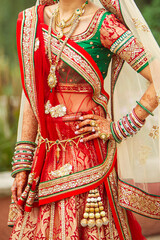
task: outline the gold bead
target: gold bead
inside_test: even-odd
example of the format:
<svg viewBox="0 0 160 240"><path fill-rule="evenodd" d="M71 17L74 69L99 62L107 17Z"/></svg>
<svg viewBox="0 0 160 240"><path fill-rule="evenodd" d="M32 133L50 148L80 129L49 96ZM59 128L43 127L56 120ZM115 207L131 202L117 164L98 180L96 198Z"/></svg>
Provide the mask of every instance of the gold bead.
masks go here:
<svg viewBox="0 0 160 240"><path fill-rule="evenodd" d="M86 220L89 216L89 214L85 212L83 215L83 216Z"/></svg>
<svg viewBox="0 0 160 240"><path fill-rule="evenodd" d="M89 210L92 214L94 212L94 208L90 208Z"/></svg>
<svg viewBox="0 0 160 240"><path fill-rule="evenodd" d="M62 33L61 31L57 33L57 38L60 39L63 37L63 31Z"/></svg>
<svg viewBox="0 0 160 240"><path fill-rule="evenodd" d="M95 203L91 202L90 205L92 207L96 206L95 205Z"/></svg>
<svg viewBox="0 0 160 240"><path fill-rule="evenodd" d="M89 193L88 196L90 199L92 196L92 194Z"/></svg>
<svg viewBox="0 0 160 240"><path fill-rule="evenodd" d="M85 208L85 212L87 213L91 210L89 208Z"/></svg>
<svg viewBox="0 0 160 240"><path fill-rule="evenodd" d="M108 217L103 217L102 220L104 225L107 225L109 221L107 218Z"/></svg>
<svg viewBox="0 0 160 240"><path fill-rule="evenodd" d="M97 219L96 221L96 225L99 229L103 224L103 223L101 219Z"/></svg>
<svg viewBox="0 0 160 240"><path fill-rule="evenodd" d="M98 208L98 203L95 203L94 207L97 208Z"/></svg>
<svg viewBox="0 0 160 240"><path fill-rule="evenodd" d="M95 197L99 197L100 196L98 192L97 194L96 192Z"/></svg>
<svg viewBox="0 0 160 240"><path fill-rule="evenodd" d="M90 207L90 203L86 203L86 207Z"/></svg>
<svg viewBox="0 0 160 240"><path fill-rule="evenodd" d="M86 227L88 224L88 223L87 219L82 219L81 221L81 225L82 227Z"/></svg>
<svg viewBox="0 0 160 240"><path fill-rule="evenodd" d="M105 209L103 208L105 207L101 206L99 207L100 211L103 211Z"/></svg>
<svg viewBox="0 0 160 240"><path fill-rule="evenodd" d="M101 206L104 204L100 201L99 203L98 201L98 205Z"/></svg>
<svg viewBox="0 0 160 240"><path fill-rule="evenodd" d="M95 219L89 219L88 222L88 227L91 228L95 226Z"/></svg>
<svg viewBox="0 0 160 240"><path fill-rule="evenodd" d="M95 208L95 212L99 212L99 208Z"/></svg>
<svg viewBox="0 0 160 240"><path fill-rule="evenodd" d="M89 218L92 219L94 218L94 213L89 213Z"/></svg>
<svg viewBox="0 0 160 240"><path fill-rule="evenodd" d="M101 217L100 213L95 213L95 217L99 219Z"/></svg>
<svg viewBox="0 0 160 240"><path fill-rule="evenodd" d="M101 211L100 214L102 217L105 217L106 214L105 211Z"/></svg>

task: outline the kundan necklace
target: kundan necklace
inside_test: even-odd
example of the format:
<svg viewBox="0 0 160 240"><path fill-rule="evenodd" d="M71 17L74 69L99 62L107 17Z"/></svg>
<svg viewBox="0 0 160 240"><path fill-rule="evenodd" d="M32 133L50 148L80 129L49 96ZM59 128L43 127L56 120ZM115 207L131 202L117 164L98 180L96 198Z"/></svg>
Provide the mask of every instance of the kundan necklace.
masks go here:
<svg viewBox="0 0 160 240"><path fill-rule="evenodd" d="M50 86L50 90L52 93L52 90L56 85L57 84L56 69L60 58L64 48L68 40L71 36L76 28L79 22L80 18L84 13L86 5L88 4L88 0L81 6L81 7L76 9L72 15L66 20L62 19L61 21L60 19L59 8L55 10L52 14L49 25L48 34L48 56L50 64L50 70L47 81L49 88ZM58 39L60 40L64 35L64 34L68 34L67 35L58 54L54 63L55 64L52 63L51 48L51 34L53 19L54 21L54 29L55 29L57 25L60 29L57 34ZM64 32L64 29L68 27L72 27L71 28L68 32Z"/></svg>

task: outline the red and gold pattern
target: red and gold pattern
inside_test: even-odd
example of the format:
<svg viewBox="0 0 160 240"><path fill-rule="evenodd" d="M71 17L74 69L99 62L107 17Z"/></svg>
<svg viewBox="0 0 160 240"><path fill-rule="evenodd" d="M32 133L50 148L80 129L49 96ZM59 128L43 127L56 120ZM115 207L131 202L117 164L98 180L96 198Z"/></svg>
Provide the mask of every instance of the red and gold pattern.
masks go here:
<svg viewBox="0 0 160 240"><path fill-rule="evenodd" d="M28 219L23 235L22 240L28 239L29 240L36 239L43 240L71 240L69 239L80 240L78 239L84 240L88 239L89 240L93 239L95 240L99 240L99 236L98 231L96 227L92 228L85 228L81 227L80 222L83 216L83 214L85 203L87 197L87 193L86 193L75 196L73 196L64 200L64 203L61 201L54 203L44 205L38 208L33 208L31 213L29 215ZM109 220L106 226L101 227L100 232L101 240L105 240L106 238L109 240L120 240L119 236L113 217L110 206L105 189L104 184L99 187L100 194L103 200L106 214L106 216ZM13 230L10 240L17 240L19 236L24 216L19 212L17 222ZM121 219L125 227L125 235L127 240L133 239L129 236L127 232L128 227L126 223L126 216L123 214L121 214ZM123 209L120 211L125 212ZM62 218L64 220L62 223Z"/></svg>
<svg viewBox="0 0 160 240"><path fill-rule="evenodd" d="M96 141L88 144L85 142L82 149L92 156L85 161L81 151L78 152L79 161L76 162L76 152L73 146L71 146L71 151L74 157L71 159L74 164L75 172L67 177L52 179L48 183L49 173L49 168L57 170L60 164L64 165L69 158L62 157L61 162L57 164L54 157L46 159L46 152L45 145L41 146L37 151L33 165L35 173L35 178L30 192L26 210L31 211L26 214L19 213L17 220L10 239L55 239L59 240L68 239L93 239L98 240L99 236L96 228L90 229L86 227L83 231L80 227L80 223L84 209L86 198L86 191L99 186L99 191L103 200L107 216L109 220L108 225L101 228L101 239L113 239L117 240L132 239L130 233L126 211L119 207L117 196L117 186L116 173L110 174L114 166L113 158L115 153L115 142L112 141L108 142L108 152L107 159L105 159L106 147L102 142ZM24 12L27 21L27 25L24 19L19 20L20 24L19 27L23 33L18 41L20 64L27 75L25 79L22 78L23 86L29 97L32 107L37 115L41 114L40 121L43 137L47 139L47 130L44 122L45 116L44 114L43 89L42 85L43 79L36 78L37 90L35 87L35 80L33 76L34 70L32 50L34 50L32 39L35 40L35 37L39 37L40 46L36 51L35 56L40 53L43 42L43 37L34 35L36 27L36 14L32 13L33 9L29 9ZM93 88L93 100L107 111L108 97L103 88L103 79L99 69L88 53L71 40L69 40L62 55L62 60L78 72ZM43 200L41 207L31 209L34 198L36 194L37 180L41 174L41 181L39 189L39 195ZM56 37L53 33L52 38L52 50L54 55L58 52L61 44L58 45ZM27 49L23 53L23 61L22 61L20 45L22 48L21 41ZM99 185L105 180L106 172L108 175L108 183L104 185ZM45 204L45 197L49 203L48 198L53 201L58 201L51 204ZM113 42L117 40L114 38L114 34L111 30L110 39L113 35ZM125 31L123 26L121 30L116 33L122 35L121 31ZM94 162L93 168L87 165L91 164L91 160ZM61 131L57 130L59 136L63 130L61 127ZM54 194L54 198L50 198L50 194ZM99 154L101 159L106 161L99 161ZM60 190L67 190L64 194ZM35 29L31 32L28 28ZM94 164L96 159L98 163ZM113 24L113 20L109 21ZM86 168L82 168L84 164ZM28 47L31 43L31 48ZM24 66L24 61L27 61ZM75 192L72 192L74 187Z"/></svg>
<svg viewBox="0 0 160 240"><path fill-rule="evenodd" d="M125 183L120 180L119 181L118 186L119 198L119 202L121 206L127 209L131 210L147 217L150 217L156 219L160 219L160 202L159 197L147 194L141 190Z"/></svg>

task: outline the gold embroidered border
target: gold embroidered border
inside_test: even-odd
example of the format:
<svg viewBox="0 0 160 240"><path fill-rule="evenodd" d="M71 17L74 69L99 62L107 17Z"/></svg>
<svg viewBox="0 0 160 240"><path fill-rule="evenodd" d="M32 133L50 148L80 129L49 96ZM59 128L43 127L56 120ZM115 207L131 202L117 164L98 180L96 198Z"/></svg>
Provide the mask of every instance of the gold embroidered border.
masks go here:
<svg viewBox="0 0 160 240"><path fill-rule="evenodd" d="M93 19L90 24L86 31L83 33L79 35L73 36L71 38L73 41L78 42L85 40L84 41L91 39L94 36L97 31L101 18L106 10L105 10L102 8L101 8L97 10L97 12L93 18Z"/></svg>
<svg viewBox="0 0 160 240"><path fill-rule="evenodd" d="M116 174L115 167L112 172L109 176L110 185L112 192L114 200L114 203L116 207L118 214L123 230L125 237L125 239L130 240L132 240L132 238L129 225L128 222L127 213L126 215L126 210L120 207L118 197L118 188L117 183L118 185L117 178L117 172Z"/></svg>
<svg viewBox="0 0 160 240"><path fill-rule="evenodd" d="M104 7L112 13L116 15L115 16L121 20L121 22L124 22L123 19L121 12L119 1L115 0L100 0L100 1Z"/></svg>
<svg viewBox="0 0 160 240"><path fill-rule="evenodd" d="M121 206L125 208L140 214L145 216L148 217L156 219L160 219L160 197L154 196L152 196L143 192L139 189L138 189L119 180L118 186L119 200Z"/></svg>
<svg viewBox="0 0 160 240"><path fill-rule="evenodd" d="M31 104L32 108L37 119L38 119L38 113L36 103L37 105L37 100L36 96L37 96L36 92L36 88L34 76L34 65L33 58L34 46L33 48L34 43L34 39L36 24L36 18L35 7L33 7L31 8L26 10L25 13L25 20L23 30L22 48L22 52L24 65L24 72L25 76L24 77L25 85Z"/></svg>
<svg viewBox="0 0 160 240"><path fill-rule="evenodd" d="M39 198L45 198L57 193L61 191L69 190L70 189L80 187L97 181L104 177L110 169L112 165L116 147L116 145L115 141L109 141L108 146L108 152L107 157L103 164L96 166L92 168L66 176L59 178L54 179L49 181L43 182L39 184Z"/></svg>

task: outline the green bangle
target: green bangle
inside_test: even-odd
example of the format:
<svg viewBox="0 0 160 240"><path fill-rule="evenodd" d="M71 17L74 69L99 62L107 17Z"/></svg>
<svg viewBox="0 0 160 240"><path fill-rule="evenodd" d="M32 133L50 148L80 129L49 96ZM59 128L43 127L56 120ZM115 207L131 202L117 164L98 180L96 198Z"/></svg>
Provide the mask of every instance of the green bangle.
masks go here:
<svg viewBox="0 0 160 240"><path fill-rule="evenodd" d="M14 170L11 174L12 177L15 178L16 174L23 171L31 171L31 168L21 168L23 169Z"/></svg>
<svg viewBox="0 0 160 240"><path fill-rule="evenodd" d="M111 132L113 137L117 143L121 143L121 142L117 137L115 134L112 126L113 126L113 122L111 122L110 125Z"/></svg>
<svg viewBox="0 0 160 240"><path fill-rule="evenodd" d="M18 141L17 143L16 141L16 146L22 144L28 144L32 145L36 147L38 145L34 142L28 141Z"/></svg>
<svg viewBox="0 0 160 240"><path fill-rule="evenodd" d="M147 108L143 106L140 102L136 101L136 103L148 113L152 116L154 116L154 114L147 109Z"/></svg>

